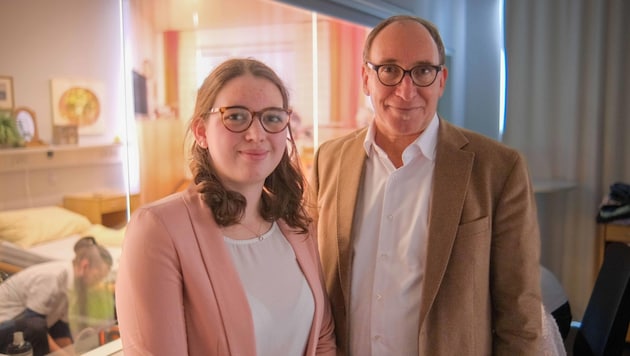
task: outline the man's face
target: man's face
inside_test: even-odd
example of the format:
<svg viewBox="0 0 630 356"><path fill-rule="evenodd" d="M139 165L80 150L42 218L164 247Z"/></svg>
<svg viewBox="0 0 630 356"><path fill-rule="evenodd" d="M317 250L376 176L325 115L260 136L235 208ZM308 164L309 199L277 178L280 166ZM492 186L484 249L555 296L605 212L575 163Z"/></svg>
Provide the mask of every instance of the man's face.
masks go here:
<svg viewBox="0 0 630 356"><path fill-rule="evenodd" d="M82 285L87 288L92 287L96 285L105 279L110 271L110 267L105 263L101 261L93 261L95 262L85 264L81 272L78 276L80 279Z"/></svg>
<svg viewBox="0 0 630 356"><path fill-rule="evenodd" d="M386 86L379 81L376 71L364 65L362 69L363 87L364 93L370 96L375 112L376 133L391 137L410 136L417 136L423 132L437 111L438 100L443 93L448 71L444 68L437 72L437 77L431 85L424 87L415 86L409 74L405 74L401 82L393 86ZM368 58L369 62L375 65L390 64L396 64L405 70L409 70L417 65L440 65L440 61L437 46L426 28L417 22L411 21L402 21L393 23L384 28L374 39Z"/></svg>

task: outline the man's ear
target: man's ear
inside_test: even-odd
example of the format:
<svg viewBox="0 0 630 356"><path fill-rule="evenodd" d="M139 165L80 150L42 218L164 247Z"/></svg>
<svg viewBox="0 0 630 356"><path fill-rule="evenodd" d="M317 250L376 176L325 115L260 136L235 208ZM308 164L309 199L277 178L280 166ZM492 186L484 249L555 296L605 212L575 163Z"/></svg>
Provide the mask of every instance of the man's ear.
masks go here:
<svg viewBox="0 0 630 356"><path fill-rule="evenodd" d="M366 64L364 64L361 69L362 83L362 88L363 92L366 96L370 96L370 94L368 86L368 72L366 68Z"/></svg>
<svg viewBox="0 0 630 356"><path fill-rule="evenodd" d="M76 265L76 269L79 274L79 275L83 275L85 272L89 267L89 262L87 258L81 258Z"/></svg>

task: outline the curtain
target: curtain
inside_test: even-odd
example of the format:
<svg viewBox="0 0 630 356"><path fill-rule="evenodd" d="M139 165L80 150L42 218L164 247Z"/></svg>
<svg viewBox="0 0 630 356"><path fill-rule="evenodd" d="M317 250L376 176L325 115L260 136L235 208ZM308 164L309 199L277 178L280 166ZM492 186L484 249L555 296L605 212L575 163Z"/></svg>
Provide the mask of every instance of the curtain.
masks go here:
<svg viewBox="0 0 630 356"><path fill-rule="evenodd" d="M351 127L356 127L356 116L363 101L363 95L361 87L361 77L362 49L364 40L366 36L366 29L349 23L338 21L329 21L330 31L330 75L331 89L330 98L331 102L330 123L334 125L345 125Z"/></svg>
<svg viewBox="0 0 630 356"><path fill-rule="evenodd" d="M506 114L503 142L520 150L526 157L534 180L568 182L571 188L538 194L537 199L541 229L541 262L558 276L567 291L575 319L579 321L584 311L594 283L596 222L595 217L602 199L608 194L610 185L617 181L630 182L630 141L627 137L630 133L630 20L630 1L622 0L505 0L505 42L507 77Z"/></svg>

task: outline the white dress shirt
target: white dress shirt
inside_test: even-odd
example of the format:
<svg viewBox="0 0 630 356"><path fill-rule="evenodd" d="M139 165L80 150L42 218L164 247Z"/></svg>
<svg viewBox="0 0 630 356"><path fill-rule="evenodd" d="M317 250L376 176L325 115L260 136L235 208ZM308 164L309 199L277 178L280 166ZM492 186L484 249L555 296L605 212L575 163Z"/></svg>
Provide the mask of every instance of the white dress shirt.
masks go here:
<svg viewBox="0 0 630 356"><path fill-rule="evenodd" d="M435 116L425 131L403 151L403 165L397 170L385 153L374 141L375 133L374 122L369 127L364 145L368 156L363 183L357 203L352 240L353 253L350 300L350 355L418 355L419 315L420 299L424 273L429 210L439 119Z"/></svg>

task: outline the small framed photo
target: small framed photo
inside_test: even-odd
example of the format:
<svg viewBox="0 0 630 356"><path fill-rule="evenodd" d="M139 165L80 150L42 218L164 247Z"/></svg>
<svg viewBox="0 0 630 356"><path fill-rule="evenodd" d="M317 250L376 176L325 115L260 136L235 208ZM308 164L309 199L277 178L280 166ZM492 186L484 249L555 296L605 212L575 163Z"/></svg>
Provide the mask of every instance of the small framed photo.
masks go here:
<svg viewBox="0 0 630 356"><path fill-rule="evenodd" d="M12 110L14 106L13 83L12 77L8 76L0 76L0 110Z"/></svg>
<svg viewBox="0 0 630 356"><path fill-rule="evenodd" d="M53 144L58 145L74 145L78 144L78 125L53 125Z"/></svg>

